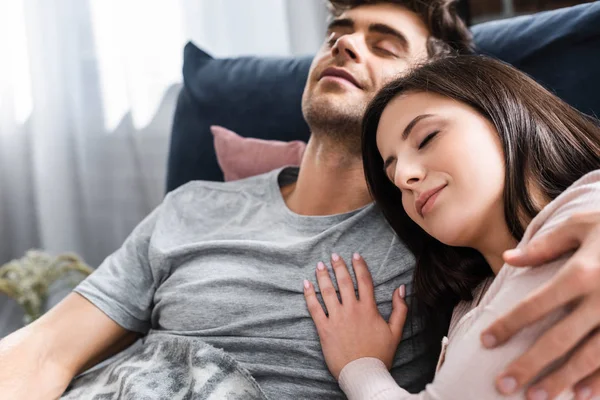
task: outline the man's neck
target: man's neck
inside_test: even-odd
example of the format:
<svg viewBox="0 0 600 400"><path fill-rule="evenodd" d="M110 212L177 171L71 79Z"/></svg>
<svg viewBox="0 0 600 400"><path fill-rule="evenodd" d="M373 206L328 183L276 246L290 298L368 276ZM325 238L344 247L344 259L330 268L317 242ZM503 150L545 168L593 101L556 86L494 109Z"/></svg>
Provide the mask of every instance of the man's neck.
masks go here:
<svg viewBox="0 0 600 400"><path fill-rule="evenodd" d="M364 177L362 160L360 156L351 154L339 144L332 143L322 138L318 139L313 135L307 146L300 168L298 179L294 184L282 188L282 195L289 209L294 212L301 215L321 216L345 213L358 209L372 202Z"/></svg>

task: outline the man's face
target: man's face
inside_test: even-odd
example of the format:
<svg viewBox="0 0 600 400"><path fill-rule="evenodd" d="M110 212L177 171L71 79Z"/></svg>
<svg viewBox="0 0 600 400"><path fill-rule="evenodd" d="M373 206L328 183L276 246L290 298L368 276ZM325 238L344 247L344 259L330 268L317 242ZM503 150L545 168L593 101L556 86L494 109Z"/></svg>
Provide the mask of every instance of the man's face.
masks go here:
<svg viewBox="0 0 600 400"><path fill-rule="evenodd" d="M360 128L363 114L369 102L386 83L406 72L410 66L417 62L425 60L427 56L426 44L429 33L425 25L418 15L401 6L383 3L356 7L346 12L332 21L329 26L325 42L314 59L310 70L302 101L304 115L312 130L325 132L348 144L353 152L360 150Z"/></svg>

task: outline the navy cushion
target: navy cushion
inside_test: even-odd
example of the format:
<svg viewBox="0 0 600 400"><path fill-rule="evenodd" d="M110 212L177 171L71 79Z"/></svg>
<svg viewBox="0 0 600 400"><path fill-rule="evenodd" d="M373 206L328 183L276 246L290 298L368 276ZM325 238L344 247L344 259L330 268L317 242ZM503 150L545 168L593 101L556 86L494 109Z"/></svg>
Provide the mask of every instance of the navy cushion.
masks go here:
<svg viewBox="0 0 600 400"><path fill-rule="evenodd" d="M472 28L476 44L481 53L494 56L511 64L530 75L564 100L584 113L600 117L600 1L557 10L485 23Z"/></svg>
<svg viewBox="0 0 600 400"><path fill-rule="evenodd" d="M309 131L301 112L301 98L312 57L294 58L267 58L245 57L229 59L214 59L189 42L184 49L184 85L180 93L174 119L168 165L167 192L191 180L223 180L223 175L217 163L212 136L209 130L210 124L222 125L246 137L283 140L308 140ZM600 9L600 1L558 10L477 25L472 28L477 46L482 53L500 58L528 73L575 107L588 114L600 115Z"/></svg>
<svg viewBox="0 0 600 400"><path fill-rule="evenodd" d="M209 129L211 125L221 125L243 136L265 139L294 140L308 141L309 129L301 113L301 99L312 57L294 58L270 58L244 57L229 59L214 59L191 43L185 45L183 70L184 84L180 92L174 116L168 164L167 192L192 180L204 180L223 181L223 174L217 163L212 134Z"/></svg>

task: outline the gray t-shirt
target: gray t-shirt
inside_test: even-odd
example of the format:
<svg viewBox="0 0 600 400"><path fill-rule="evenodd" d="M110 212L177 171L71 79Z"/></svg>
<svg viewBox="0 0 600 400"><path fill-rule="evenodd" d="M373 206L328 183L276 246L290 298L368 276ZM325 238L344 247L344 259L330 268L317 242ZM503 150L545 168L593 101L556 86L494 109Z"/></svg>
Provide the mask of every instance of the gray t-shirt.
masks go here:
<svg viewBox="0 0 600 400"><path fill-rule="evenodd" d="M325 399L344 398L335 380L328 371L320 347L317 333L306 307L303 295L303 279L316 283L315 270L317 262L322 261L329 265L331 253L336 252L349 261L353 252L359 252L366 260L373 275L377 303L385 319L390 315L392 292L402 284L408 285L409 303L414 258L397 237L373 204L352 212L333 216L301 216L287 209L279 188L297 180L298 169L286 168L256 177L229 183L196 181L189 183L169 194L161 205L137 227L119 250L107 258L97 270L75 289L125 329L153 335L159 332L194 337L227 352L252 374L270 399ZM397 353L392 374L399 384L410 391L422 390L434 367L421 334L422 325L410 312L403 339Z"/></svg>

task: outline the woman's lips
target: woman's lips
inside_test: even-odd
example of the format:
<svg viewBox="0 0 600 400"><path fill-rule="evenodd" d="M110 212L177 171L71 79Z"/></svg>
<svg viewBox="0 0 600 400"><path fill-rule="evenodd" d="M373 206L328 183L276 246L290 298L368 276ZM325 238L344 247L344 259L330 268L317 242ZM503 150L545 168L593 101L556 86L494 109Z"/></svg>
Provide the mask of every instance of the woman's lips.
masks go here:
<svg viewBox="0 0 600 400"><path fill-rule="evenodd" d="M437 198L441 192L447 185L442 185L437 188L430 191L426 192L422 195L421 195L417 201L416 208L419 215L423 218L425 214L429 212L432 209Z"/></svg>

